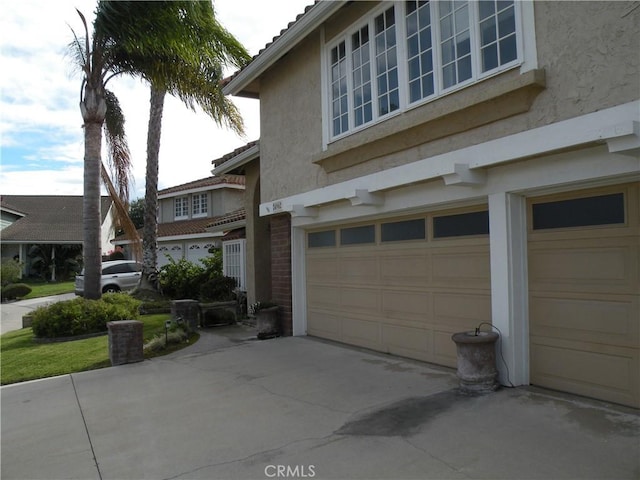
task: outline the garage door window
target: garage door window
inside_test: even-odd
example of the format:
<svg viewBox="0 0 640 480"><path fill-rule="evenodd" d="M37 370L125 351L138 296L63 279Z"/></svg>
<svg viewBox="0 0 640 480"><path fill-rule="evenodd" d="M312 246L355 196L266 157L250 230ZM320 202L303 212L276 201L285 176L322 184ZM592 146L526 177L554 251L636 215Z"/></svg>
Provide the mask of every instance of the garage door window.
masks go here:
<svg viewBox="0 0 640 480"><path fill-rule="evenodd" d="M624 193L613 194L533 204L532 208L533 224L534 230L615 224L621 224L625 223L624 200Z"/></svg>
<svg viewBox="0 0 640 480"><path fill-rule="evenodd" d="M367 225L356 227L344 228L340 230L340 239L341 245L351 245L360 244L375 243L375 225Z"/></svg>
<svg viewBox="0 0 640 480"><path fill-rule="evenodd" d="M381 241L384 242L402 241L415 240L424 240L426 237L426 224L425 219L414 219L405 221L385 223L381 224Z"/></svg>
<svg viewBox="0 0 640 480"><path fill-rule="evenodd" d="M335 230L330 230L326 231L309 233L308 238L308 248L330 247L334 247L336 244L336 234Z"/></svg>
<svg viewBox="0 0 640 480"><path fill-rule="evenodd" d="M484 235L489 234L489 215L488 211L483 211L479 212L474 212L452 215L433 217L433 226L434 238L457 237L461 236Z"/></svg>

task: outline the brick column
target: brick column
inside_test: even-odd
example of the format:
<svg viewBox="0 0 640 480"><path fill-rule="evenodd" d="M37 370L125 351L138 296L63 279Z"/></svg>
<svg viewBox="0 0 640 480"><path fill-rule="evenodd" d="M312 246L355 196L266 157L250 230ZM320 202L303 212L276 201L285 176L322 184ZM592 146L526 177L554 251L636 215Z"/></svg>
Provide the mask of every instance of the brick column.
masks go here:
<svg viewBox="0 0 640 480"><path fill-rule="evenodd" d="M110 361L113 366L129 363L139 362L144 360L143 347L143 322L132 320L125 320L121 321L107 322L108 333L109 355Z"/></svg>
<svg viewBox="0 0 640 480"><path fill-rule="evenodd" d="M271 252L272 300L279 305L279 316L283 336L291 336L293 324L292 317L292 281L291 258L291 221L289 215L271 216Z"/></svg>

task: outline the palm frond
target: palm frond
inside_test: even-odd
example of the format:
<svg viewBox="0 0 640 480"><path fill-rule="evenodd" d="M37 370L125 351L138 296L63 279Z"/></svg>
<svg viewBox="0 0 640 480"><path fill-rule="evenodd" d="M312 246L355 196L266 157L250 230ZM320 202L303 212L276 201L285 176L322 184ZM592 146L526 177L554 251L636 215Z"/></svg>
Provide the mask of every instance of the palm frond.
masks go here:
<svg viewBox="0 0 640 480"><path fill-rule="evenodd" d="M114 175L115 184L120 198L128 204L129 200L129 186L133 181L131 174L131 158L124 127L125 121L123 113L118 100L114 93L105 89L105 99L107 106L104 129L110 168Z"/></svg>

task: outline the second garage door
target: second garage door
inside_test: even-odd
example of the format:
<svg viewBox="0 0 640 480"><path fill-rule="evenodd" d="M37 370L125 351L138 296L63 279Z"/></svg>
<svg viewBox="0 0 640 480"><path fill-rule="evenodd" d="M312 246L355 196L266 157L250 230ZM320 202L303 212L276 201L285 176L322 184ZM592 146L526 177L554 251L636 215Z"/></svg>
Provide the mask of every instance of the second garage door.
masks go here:
<svg viewBox="0 0 640 480"><path fill-rule="evenodd" d="M640 407L640 296L639 261L640 237L638 199L638 183L620 186L531 199L529 203L529 280L531 383L623 404Z"/></svg>
<svg viewBox="0 0 640 480"><path fill-rule="evenodd" d="M452 367L456 366L456 348L450 336L455 332L471 330L481 323L491 321L489 241L487 209L473 209L425 214L420 216L349 225L308 232L306 264L307 276L307 334Z"/></svg>

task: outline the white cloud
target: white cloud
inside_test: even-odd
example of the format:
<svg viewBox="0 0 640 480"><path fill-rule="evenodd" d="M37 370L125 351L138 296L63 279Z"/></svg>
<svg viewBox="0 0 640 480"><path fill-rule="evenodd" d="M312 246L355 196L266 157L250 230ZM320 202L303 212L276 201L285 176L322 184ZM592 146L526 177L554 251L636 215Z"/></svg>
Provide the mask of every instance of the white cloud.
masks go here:
<svg viewBox="0 0 640 480"><path fill-rule="evenodd" d="M32 161L39 160L39 164L46 160L61 165L78 162L59 171L53 163L51 168L43 167L37 172L21 171L14 165L3 165L0 174L0 191L9 194L82 194L82 180L83 134L78 106L80 78L72 75L71 59L64 55L72 38L70 26L79 34L83 33L76 7L91 21L96 0L22 0L18 2L3 1L0 19L0 36L2 71L0 78L0 148L20 146L26 132L41 132L42 146L31 145L41 158L24 158L25 167ZM243 114L247 129L247 137L242 139L230 131L217 126L202 112L194 113L174 98L167 97L164 110L160 157L159 187L164 188L210 175L211 161L259 137L258 100L234 99ZM220 22L243 43L252 55L256 54L309 4L313 0L215 0L214 5ZM133 198L144 195L147 126L149 93L147 87L137 80L121 78L109 84L119 98L126 118L126 129L132 154L135 183Z"/></svg>

